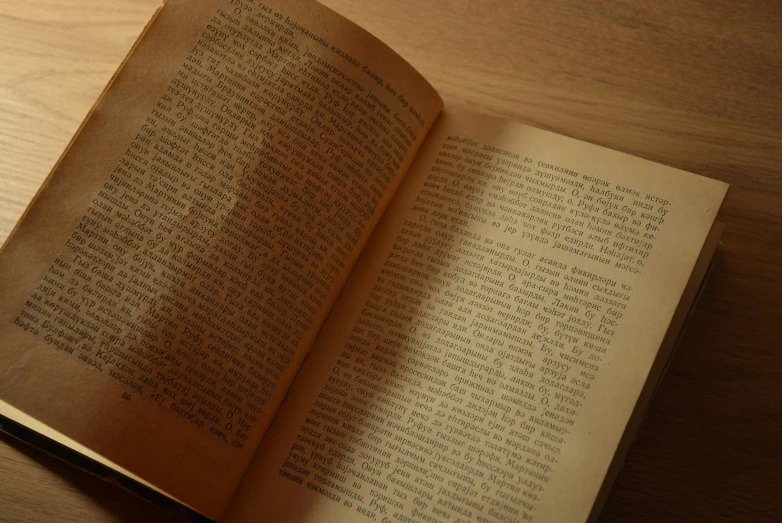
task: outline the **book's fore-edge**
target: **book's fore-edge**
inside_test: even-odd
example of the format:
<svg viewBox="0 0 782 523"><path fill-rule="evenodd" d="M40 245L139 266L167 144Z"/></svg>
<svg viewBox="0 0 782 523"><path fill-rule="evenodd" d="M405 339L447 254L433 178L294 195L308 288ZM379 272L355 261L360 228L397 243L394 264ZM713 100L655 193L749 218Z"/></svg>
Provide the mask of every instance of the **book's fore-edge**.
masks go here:
<svg viewBox="0 0 782 523"><path fill-rule="evenodd" d="M688 284L683 293L663 341L651 368L646 381L611 462L604 477L603 481L586 523L596 523L625 461L630 449L651 405L652 400L669 366L674 354L680 343L705 288L720 252L720 241L725 228L724 224L715 221L702 248Z"/></svg>
<svg viewBox="0 0 782 523"><path fill-rule="evenodd" d="M87 455L89 453L79 450L76 441L65 445L66 437L59 441L34 430L15 419L0 415L0 431L55 458L63 461L105 481L113 484L151 503L184 520L199 523L208 523L212 520L162 492L142 482L135 479L129 475Z"/></svg>

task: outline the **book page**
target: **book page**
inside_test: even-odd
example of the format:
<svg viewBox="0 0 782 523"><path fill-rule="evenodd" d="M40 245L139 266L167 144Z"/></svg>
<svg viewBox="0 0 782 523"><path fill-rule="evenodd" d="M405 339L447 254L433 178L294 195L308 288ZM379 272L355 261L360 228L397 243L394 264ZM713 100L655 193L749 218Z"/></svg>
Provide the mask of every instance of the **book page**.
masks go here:
<svg viewBox="0 0 782 523"><path fill-rule="evenodd" d="M586 521L728 187L724 184L537 129L448 109L441 116L357 266L250 467L226 520L232 523L250 522L262 514L274 521L493 522L543 521L578 522Z"/></svg>
<svg viewBox="0 0 782 523"><path fill-rule="evenodd" d="M425 80L388 47L340 16L313 1L169 0L87 119L0 255L0 347L0 399L52 429L47 435L63 434L208 516L219 517L358 255L443 104Z"/></svg>

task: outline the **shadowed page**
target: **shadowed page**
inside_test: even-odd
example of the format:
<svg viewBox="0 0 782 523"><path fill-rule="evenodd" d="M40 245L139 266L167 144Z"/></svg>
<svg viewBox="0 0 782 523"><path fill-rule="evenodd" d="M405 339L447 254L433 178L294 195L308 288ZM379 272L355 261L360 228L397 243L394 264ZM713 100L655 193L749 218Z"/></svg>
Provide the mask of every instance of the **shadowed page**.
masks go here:
<svg viewBox="0 0 782 523"><path fill-rule="evenodd" d="M102 97L5 246L0 259L0 337L3 353L0 368L0 398L52 429L47 435L63 434L205 514L219 517L353 264L442 105L436 93L407 63L372 36L314 1L171 1L162 9Z"/></svg>

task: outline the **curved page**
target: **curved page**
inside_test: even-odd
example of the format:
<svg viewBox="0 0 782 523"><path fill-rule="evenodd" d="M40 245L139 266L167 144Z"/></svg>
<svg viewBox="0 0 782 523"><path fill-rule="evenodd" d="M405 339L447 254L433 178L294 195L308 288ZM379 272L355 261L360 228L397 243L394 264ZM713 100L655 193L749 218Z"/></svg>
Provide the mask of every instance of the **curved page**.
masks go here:
<svg viewBox="0 0 782 523"><path fill-rule="evenodd" d="M434 90L396 54L364 31L319 4L309 1L172 0L164 6L90 115L5 246L0 257L0 346L0 398L208 516L219 518L352 265L442 105Z"/></svg>

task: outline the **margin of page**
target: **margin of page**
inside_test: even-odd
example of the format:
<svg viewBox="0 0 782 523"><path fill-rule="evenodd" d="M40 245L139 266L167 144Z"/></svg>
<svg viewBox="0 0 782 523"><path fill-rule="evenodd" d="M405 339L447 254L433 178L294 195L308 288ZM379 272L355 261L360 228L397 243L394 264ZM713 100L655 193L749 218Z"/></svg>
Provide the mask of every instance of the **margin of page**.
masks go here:
<svg viewBox="0 0 782 523"><path fill-rule="evenodd" d="M63 460L134 493L147 500L172 511L182 506L186 508L181 515L193 519L202 516L191 507L136 475L2 400L0 400L0 430L21 441L53 456ZM40 195L47 187L53 176L99 105L113 85L137 47L156 20L168 0L164 0L156 9L95 101L44 180L0 248L0 255L9 243ZM105 468L117 472L131 481L125 481L120 477L110 477ZM165 502L172 499L177 505Z"/></svg>
<svg viewBox="0 0 782 523"><path fill-rule="evenodd" d="M157 8L136 39L118 67L80 124L76 131L42 183L7 237L0 247L0 255L1 255L36 202L39 197L49 184L58 168L69 152L71 148L78 138L95 111L99 106L132 55L148 31L151 27L166 4L167 0L162 0L161 5Z"/></svg>
<svg viewBox="0 0 782 523"><path fill-rule="evenodd" d="M724 224L715 222L706 240L693 270L691 278L684 291L654 362L621 438L613 458L607 470L586 523L596 523L625 461L628 453L646 416L655 394L668 368L674 354L680 343L710 274L717 256L721 237L725 228Z"/></svg>

